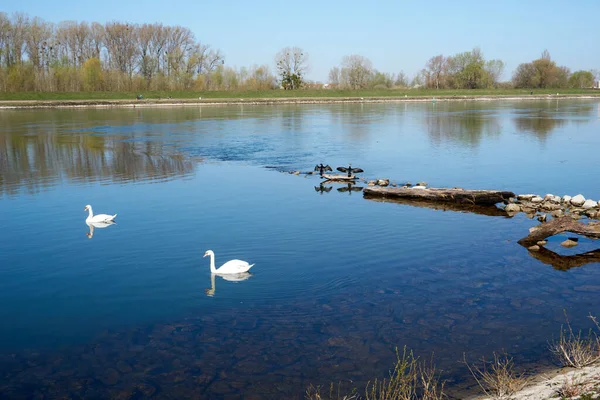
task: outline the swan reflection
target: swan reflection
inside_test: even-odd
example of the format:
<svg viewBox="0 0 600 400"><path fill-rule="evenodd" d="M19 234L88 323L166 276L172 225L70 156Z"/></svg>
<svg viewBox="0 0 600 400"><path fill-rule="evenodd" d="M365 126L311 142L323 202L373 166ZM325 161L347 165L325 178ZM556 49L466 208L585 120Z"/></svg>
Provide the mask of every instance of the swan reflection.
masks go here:
<svg viewBox="0 0 600 400"><path fill-rule="evenodd" d="M95 228L102 229L106 228L112 225L116 225L116 223L114 222L90 222L92 223L87 223L88 226L90 231L86 233L86 236L90 239L93 237Z"/></svg>
<svg viewBox="0 0 600 400"><path fill-rule="evenodd" d="M216 274L225 280L232 282L238 282L246 280L252 276L252 274L248 272L242 272L242 273L218 275L218 274L211 273L211 288L204 289L206 294L211 297L215 295L216 288L215 281Z"/></svg>

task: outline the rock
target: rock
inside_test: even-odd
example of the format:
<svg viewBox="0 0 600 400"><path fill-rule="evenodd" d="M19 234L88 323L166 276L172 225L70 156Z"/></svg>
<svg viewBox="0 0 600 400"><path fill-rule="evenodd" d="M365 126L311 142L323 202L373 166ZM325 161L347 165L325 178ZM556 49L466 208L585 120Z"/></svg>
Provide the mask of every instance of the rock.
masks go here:
<svg viewBox="0 0 600 400"><path fill-rule="evenodd" d="M584 196L580 194L579 194L570 199L570 203L575 206L581 206L584 204L585 200Z"/></svg>
<svg viewBox="0 0 600 400"><path fill-rule="evenodd" d="M417 185L417 186L412 187L411 189L428 189L424 186Z"/></svg>
<svg viewBox="0 0 600 400"><path fill-rule="evenodd" d="M427 182L420 181L422 182L419 182L415 185L418 186L427 186Z"/></svg>
<svg viewBox="0 0 600 400"><path fill-rule="evenodd" d="M300 175L300 171L296 171L292 173L295 175Z"/></svg>
<svg viewBox="0 0 600 400"><path fill-rule="evenodd" d="M542 241L538 241L537 244L537 245L542 246L547 244L547 241L545 240L540 240Z"/></svg>
<svg viewBox="0 0 600 400"><path fill-rule="evenodd" d="M119 380L119 374L116 370L112 368L108 368L105 375L101 378L100 379L105 385L110 386L115 385Z"/></svg>
<svg viewBox="0 0 600 400"><path fill-rule="evenodd" d="M562 198L562 201L565 203L570 203L570 201L572 198L572 197L568 195L564 195Z"/></svg>
<svg viewBox="0 0 600 400"><path fill-rule="evenodd" d="M547 220L547 214L543 214L537 217L538 221L542 222L546 222Z"/></svg>
<svg viewBox="0 0 600 400"><path fill-rule="evenodd" d="M522 194L517 196L517 198L520 200L530 200L537 196L534 194Z"/></svg>
<svg viewBox="0 0 600 400"><path fill-rule="evenodd" d="M561 207L560 205L555 203L551 201L542 204L541 207L542 208L549 211L552 211L560 209Z"/></svg>
<svg viewBox="0 0 600 400"><path fill-rule="evenodd" d="M560 209L559 209L552 211L551 214L552 217L557 218L563 215L563 211Z"/></svg>
<svg viewBox="0 0 600 400"><path fill-rule="evenodd" d="M388 186L390 181L389 179L378 179L377 181L377 185L382 186Z"/></svg>
<svg viewBox="0 0 600 400"><path fill-rule="evenodd" d="M376 181L372 180L367 182L368 186L374 186L376 185Z"/></svg>
<svg viewBox="0 0 600 400"><path fill-rule="evenodd" d="M557 204L560 204L561 202L561 197L559 196L554 196L551 201Z"/></svg>
<svg viewBox="0 0 600 400"><path fill-rule="evenodd" d="M554 196L553 194L547 194L544 196L544 200L549 201L553 200Z"/></svg>
<svg viewBox="0 0 600 400"><path fill-rule="evenodd" d="M147 398L152 396L156 391L156 388L152 385L144 383L141 383L137 385L137 387L142 394Z"/></svg>
<svg viewBox="0 0 600 400"><path fill-rule="evenodd" d="M561 243L561 245L568 248L571 247L577 246L577 242L570 239L567 239Z"/></svg>
<svg viewBox="0 0 600 400"><path fill-rule="evenodd" d="M533 203L539 203L543 202L544 199L543 198L539 196L537 196L533 197L530 201Z"/></svg>
<svg viewBox="0 0 600 400"><path fill-rule="evenodd" d="M598 206L598 204L597 202L587 198L581 206L585 209L589 209L594 208Z"/></svg>
<svg viewBox="0 0 600 400"><path fill-rule="evenodd" d="M506 204L505 211L508 213L517 213L521 211L521 207L517 204L511 203L507 205Z"/></svg>
<svg viewBox="0 0 600 400"><path fill-rule="evenodd" d="M539 251L540 249L541 248L537 245L533 245L529 247L528 246L528 250L533 251Z"/></svg>
<svg viewBox="0 0 600 400"><path fill-rule="evenodd" d="M132 367L126 362L122 360L118 361L116 366L119 371L123 373L127 373L132 371Z"/></svg>

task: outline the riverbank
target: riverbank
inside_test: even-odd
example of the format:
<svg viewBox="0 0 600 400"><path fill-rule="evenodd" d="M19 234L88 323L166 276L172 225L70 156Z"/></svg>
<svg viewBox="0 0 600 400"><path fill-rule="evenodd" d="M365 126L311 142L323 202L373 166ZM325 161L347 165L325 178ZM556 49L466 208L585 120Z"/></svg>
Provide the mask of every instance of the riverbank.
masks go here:
<svg viewBox="0 0 600 400"><path fill-rule="evenodd" d="M600 398L600 363L579 369L569 368L559 368L542 372L530 378L529 382L524 388L509 397L513 400L538 400L582 398L583 399L596 399ZM486 395L477 395L464 398L467 400L491 400L499 398Z"/></svg>
<svg viewBox="0 0 600 400"><path fill-rule="evenodd" d="M40 99L0 100L0 109L28 109L51 108L101 108L124 107L136 108L141 107L203 106L236 105L321 104L366 103L395 103L469 101L502 101L539 100L594 99L600 99L600 92L593 92L582 94L565 94L555 93L533 94L500 94L496 95L486 94L465 95L461 94L441 95L434 91L430 91L426 94L391 96L341 96L335 97L321 96L305 97L301 96L295 97L214 97L206 98L202 97L194 98L146 98L138 100L134 98L124 99Z"/></svg>

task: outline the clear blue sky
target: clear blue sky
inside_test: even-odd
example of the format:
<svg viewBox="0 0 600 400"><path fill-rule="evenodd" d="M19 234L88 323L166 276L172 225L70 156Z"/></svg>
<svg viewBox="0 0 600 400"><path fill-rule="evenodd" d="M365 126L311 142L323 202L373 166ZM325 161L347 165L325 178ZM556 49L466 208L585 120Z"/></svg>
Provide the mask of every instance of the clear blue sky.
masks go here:
<svg viewBox="0 0 600 400"><path fill-rule="evenodd" d="M558 1L554 0L454 1L342 1L338 0L274 1L214 1L190 0L168 1L163 0L86 2L79 0L27 0L23 1L5 1L0 10L9 14L18 10L54 23L66 20L106 22L113 20L136 23L160 22L166 25L180 25L190 28L200 41L222 50L227 65L240 67L266 63L274 70L274 55L284 46L299 46L309 53L311 68L307 78L325 82L331 67L339 65L344 55L357 54L368 57L378 71L398 73L401 69L411 77L423 67L428 59L439 54L450 55L480 47L486 59L502 59L506 66L503 78L508 80L519 63L533 61L547 48L557 64L567 66L572 70L600 68L600 0Z"/></svg>

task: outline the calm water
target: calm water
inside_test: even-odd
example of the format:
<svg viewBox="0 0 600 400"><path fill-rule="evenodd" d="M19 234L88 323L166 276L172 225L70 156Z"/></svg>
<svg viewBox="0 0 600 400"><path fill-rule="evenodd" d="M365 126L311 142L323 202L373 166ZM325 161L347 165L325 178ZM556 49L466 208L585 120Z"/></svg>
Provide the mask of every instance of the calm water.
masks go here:
<svg viewBox="0 0 600 400"><path fill-rule="evenodd" d="M533 258L516 241L538 222L520 214L511 219L364 200L361 192L319 190L318 176L294 176L280 171L308 171L321 162L336 166L351 164L365 169L365 178L390 178L398 182L427 181L431 186L502 189L523 193L581 194L600 200L598 149L600 145L600 101L543 101L289 106L251 106L86 110L0 111L0 397L173 398L302 398L306 386L340 380L359 387L372 378L385 376L392 364L395 348L406 345L425 358L432 353L452 385L468 382L460 361L464 351L472 360L505 349L520 363L548 363L547 341L558 334L565 310L576 328L588 328L587 313L599 314L600 266L595 262L563 272ZM250 278L236 283L216 277L212 292L208 259L201 258L207 248L215 251L217 265L235 257L256 263ZM83 209L90 203L96 213L118 213L117 224L90 232ZM583 240L575 249L561 250L556 236L548 247L565 255L595 249L594 242Z"/></svg>

